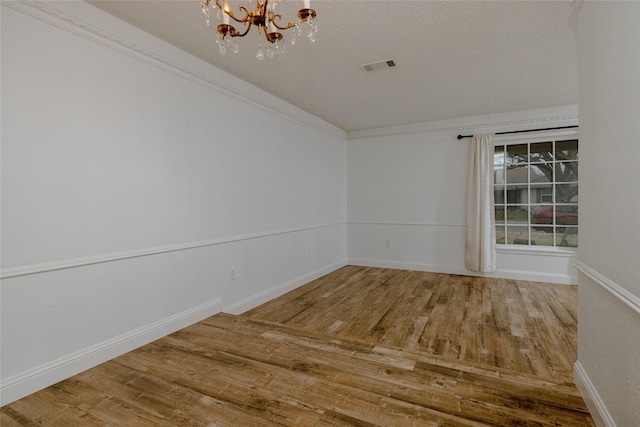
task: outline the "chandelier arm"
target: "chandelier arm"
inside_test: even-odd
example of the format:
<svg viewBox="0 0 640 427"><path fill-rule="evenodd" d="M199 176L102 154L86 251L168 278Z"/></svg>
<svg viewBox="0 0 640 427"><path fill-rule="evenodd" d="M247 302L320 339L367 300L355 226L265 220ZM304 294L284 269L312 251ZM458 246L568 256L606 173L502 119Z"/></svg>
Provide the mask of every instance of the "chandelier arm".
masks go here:
<svg viewBox="0 0 640 427"><path fill-rule="evenodd" d="M279 24L275 22L275 18L281 19L283 17L279 14L274 14L269 20L270 22L274 24L274 25L277 29L284 30L294 27L297 24L289 22L286 26L280 26Z"/></svg>
<svg viewBox="0 0 640 427"><path fill-rule="evenodd" d="M247 36L253 26L257 27L258 35L262 32L268 42L275 44L275 55L284 52L284 48L278 43L283 41L283 35L280 31L296 27L302 22L310 22L316 18L316 11L309 8L308 1L305 1L306 8L300 9L297 14L300 19L296 22L279 23L275 20L282 21L282 15L274 12L276 0L255 0L257 9L250 11L245 7L239 6L239 12L244 11L245 17L237 18L229 8L228 2L223 1L224 7L220 0L201 0L202 9L206 16L209 25L209 8L218 7L222 14L224 21L217 26L217 41L221 54L225 55L226 49L222 43L229 42L231 38ZM239 32L234 26L229 23L230 18L236 22L244 25L244 32ZM313 24L307 34L313 43L315 40L315 34L317 30ZM260 60L264 58L261 41L256 57ZM274 55L274 51L269 45L266 52L271 59ZM234 53L238 52L237 43L233 42L229 45L234 47ZM274 5L270 11L270 1Z"/></svg>
<svg viewBox="0 0 640 427"><path fill-rule="evenodd" d="M252 25L250 21L249 20L247 27L246 26L246 31L243 33L241 33L237 31L236 30L234 34L231 35L234 37L244 37L249 31Z"/></svg>
<svg viewBox="0 0 640 427"><path fill-rule="evenodd" d="M215 0L217 7L219 7L222 12L237 22L241 23L245 23L249 21L250 20L249 18L250 14L248 10L243 6L239 6L239 10L246 12L245 13L245 17L241 19L237 18L233 13L231 10L225 10L225 8L221 5L219 0Z"/></svg>
<svg viewBox="0 0 640 427"><path fill-rule="evenodd" d="M241 23L245 23L251 20L249 19L250 14L248 10L243 6L238 7L240 10L244 10L245 14L245 18L240 19L235 16L232 11L223 12L230 16L231 18L237 22Z"/></svg>

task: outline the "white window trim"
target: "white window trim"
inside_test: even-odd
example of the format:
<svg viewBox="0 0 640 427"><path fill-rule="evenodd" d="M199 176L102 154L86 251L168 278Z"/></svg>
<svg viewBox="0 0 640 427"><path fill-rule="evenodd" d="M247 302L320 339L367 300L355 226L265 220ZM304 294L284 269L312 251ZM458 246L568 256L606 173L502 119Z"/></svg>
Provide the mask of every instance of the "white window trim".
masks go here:
<svg viewBox="0 0 640 427"><path fill-rule="evenodd" d="M510 145L535 142L541 142L540 140L545 138L554 139L563 138L565 137L579 139L578 127L573 129L550 131L531 132L527 133L516 134L496 135L494 142L495 145Z"/></svg>
<svg viewBox="0 0 640 427"><path fill-rule="evenodd" d="M574 138L579 140L579 128L560 130L535 132L516 134L496 135L493 145L511 145L540 142L545 139ZM547 255L561 257L576 257L578 254L578 247L572 247L542 246L504 244L496 243L496 253L531 255Z"/></svg>
<svg viewBox="0 0 640 427"><path fill-rule="evenodd" d="M513 254L515 253L525 255L551 255L561 257L577 257L578 253L578 248L572 247L561 247L526 245L500 244L496 244L496 253L506 253Z"/></svg>

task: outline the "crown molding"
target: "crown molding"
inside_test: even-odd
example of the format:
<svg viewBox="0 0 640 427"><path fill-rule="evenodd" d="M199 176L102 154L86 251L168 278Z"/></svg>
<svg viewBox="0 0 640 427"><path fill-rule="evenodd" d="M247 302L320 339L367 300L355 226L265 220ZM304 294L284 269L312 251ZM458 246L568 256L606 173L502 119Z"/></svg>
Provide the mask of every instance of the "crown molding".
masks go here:
<svg viewBox="0 0 640 427"><path fill-rule="evenodd" d="M135 59L208 89L255 107L293 123L323 134L339 142L346 142L346 132L230 74L144 32L133 26L110 15L85 2L55 2L27 0L2 0L1 4L14 10Z"/></svg>
<svg viewBox="0 0 640 427"><path fill-rule="evenodd" d="M578 105L572 105L564 106L485 115L459 118L380 128L348 132L347 137L348 142L365 141L393 137L411 137L429 134L495 132L517 130L526 127L542 127L578 125Z"/></svg>

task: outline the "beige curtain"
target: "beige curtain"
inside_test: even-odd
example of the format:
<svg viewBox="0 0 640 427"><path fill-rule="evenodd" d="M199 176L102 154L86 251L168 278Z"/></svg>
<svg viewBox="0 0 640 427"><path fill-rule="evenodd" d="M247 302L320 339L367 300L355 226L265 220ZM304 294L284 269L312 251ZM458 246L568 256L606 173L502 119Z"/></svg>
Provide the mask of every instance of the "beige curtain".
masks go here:
<svg viewBox="0 0 640 427"><path fill-rule="evenodd" d="M478 272L491 272L496 270L494 191L494 175L493 171L494 145L494 134L486 134L484 135L474 135L471 142L470 159L467 183L466 210L466 244L465 265L467 269Z"/></svg>

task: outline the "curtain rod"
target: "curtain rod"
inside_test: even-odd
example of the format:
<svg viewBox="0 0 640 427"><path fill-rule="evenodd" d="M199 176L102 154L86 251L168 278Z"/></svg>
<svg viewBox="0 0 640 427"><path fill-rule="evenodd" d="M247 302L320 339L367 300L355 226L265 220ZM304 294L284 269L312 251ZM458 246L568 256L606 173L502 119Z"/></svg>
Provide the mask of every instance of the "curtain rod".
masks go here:
<svg viewBox="0 0 640 427"><path fill-rule="evenodd" d="M518 133L533 132L541 131L556 130L575 128L578 128L578 125L574 125L570 126L557 127L537 129L520 130L514 131L496 132L495 135L514 134ZM464 138L470 138L474 135L458 135L456 139L460 140Z"/></svg>

